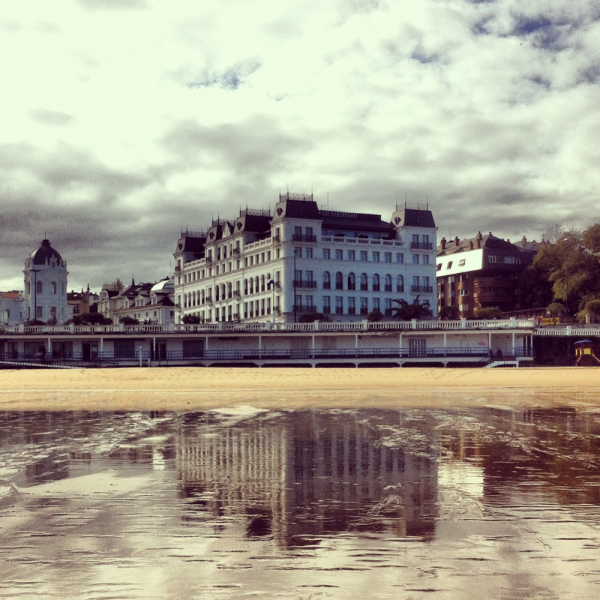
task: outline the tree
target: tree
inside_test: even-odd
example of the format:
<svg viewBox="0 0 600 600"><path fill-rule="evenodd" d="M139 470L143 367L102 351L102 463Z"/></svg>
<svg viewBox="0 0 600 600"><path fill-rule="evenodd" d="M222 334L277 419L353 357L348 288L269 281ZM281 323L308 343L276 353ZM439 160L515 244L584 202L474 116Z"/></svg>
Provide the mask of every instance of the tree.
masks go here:
<svg viewBox="0 0 600 600"><path fill-rule="evenodd" d="M384 316L382 312L379 310L374 310L367 315L367 320L370 322L376 322L382 320Z"/></svg>
<svg viewBox="0 0 600 600"><path fill-rule="evenodd" d="M73 322L77 325L105 325L112 324L112 319L106 318L101 314L96 312L91 313L83 313L79 315L73 316Z"/></svg>
<svg viewBox="0 0 600 600"><path fill-rule="evenodd" d="M318 321L321 322L331 322L331 316L316 312L311 312L309 313L303 313L298 317L297 321L300 323L306 323Z"/></svg>
<svg viewBox="0 0 600 600"><path fill-rule="evenodd" d="M139 320L131 317L129 316L125 316L120 318L120 324L127 325L137 325L139 324Z"/></svg>
<svg viewBox="0 0 600 600"><path fill-rule="evenodd" d="M420 303L419 299L418 295L410 305L405 299L399 299L391 300L399 306L392 308L392 316L401 320L406 320L419 319L427 317L431 317L432 313L428 302Z"/></svg>
<svg viewBox="0 0 600 600"><path fill-rule="evenodd" d="M583 321L589 322L596 323L600 321L600 299L596 298L592 298L586 301L581 311L579 312L578 317Z"/></svg>
<svg viewBox="0 0 600 600"><path fill-rule="evenodd" d="M182 322L185 324L191 325L195 325L200 323L200 317L196 315L187 314L182 318Z"/></svg>
<svg viewBox="0 0 600 600"><path fill-rule="evenodd" d="M457 306L442 306L439 313L439 318L443 320L455 320L460 318L460 312Z"/></svg>
<svg viewBox="0 0 600 600"><path fill-rule="evenodd" d="M489 319L493 319L498 318L501 312L499 307L483 307L479 308L474 308L474 315L476 319L482 319L484 320Z"/></svg>
<svg viewBox="0 0 600 600"><path fill-rule="evenodd" d="M556 302L552 302L547 308L547 314L552 317L559 317L565 315L565 307L562 303Z"/></svg>

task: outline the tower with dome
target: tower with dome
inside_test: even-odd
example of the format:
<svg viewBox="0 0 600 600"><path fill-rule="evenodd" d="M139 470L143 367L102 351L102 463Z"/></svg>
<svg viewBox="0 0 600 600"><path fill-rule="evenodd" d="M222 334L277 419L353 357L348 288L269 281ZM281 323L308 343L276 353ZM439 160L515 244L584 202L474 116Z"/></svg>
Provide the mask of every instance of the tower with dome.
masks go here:
<svg viewBox="0 0 600 600"><path fill-rule="evenodd" d="M24 278L25 291L24 296L25 302L24 317L31 321L35 319L50 324L61 324L72 318L71 310L67 302L67 280L68 276L67 265L57 250L52 247L48 239L44 239L41 244L25 261Z"/></svg>

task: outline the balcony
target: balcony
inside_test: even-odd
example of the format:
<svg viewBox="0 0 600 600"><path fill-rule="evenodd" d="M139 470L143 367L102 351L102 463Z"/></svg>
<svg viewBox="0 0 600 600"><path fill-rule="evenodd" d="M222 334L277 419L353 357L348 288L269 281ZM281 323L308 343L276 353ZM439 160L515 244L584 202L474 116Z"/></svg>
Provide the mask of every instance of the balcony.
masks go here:
<svg viewBox="0 0 600 600"><path fill-rule="evenodd" d="M312 313L316 312L316 310L315 306L313 306L293 305L293 311L295 314L308 313Z"/></svg>
<svg viewBox="0 0 600 600"><path fill-rule="evenodd" d="M411 242L411 246L410 244L411 249L432 250L432 243L416 242Z"/></svg>
<svg viewBox="0 0 600 600"><path fill-rule="evenodd" d="M418 286L415 285L411 286L411 293L432 293L434 289L430 286Z"/></svg>
<svg viewBox="0 0 600 600"><path fill-rule="evenodd" d="M317 240L315 235L295 234L293 234L292 239L293 242L295 242L316 243Z"/></svg>
<svg viewBox="0 0 600 600"><path fill-rule="evenodd" d="M293 283L293 287L295 288L310 289L316 289L318 283L314 280L307 281L305 280L294 280Z"/></svg>
<svg viewBox="0 0 600 600"><path fill-rule="evenodd" d="M392 292L392 286L390 285L385 285L384 290L386 292ZM400 290L398 291L403 291L401 290Z"/></svg>

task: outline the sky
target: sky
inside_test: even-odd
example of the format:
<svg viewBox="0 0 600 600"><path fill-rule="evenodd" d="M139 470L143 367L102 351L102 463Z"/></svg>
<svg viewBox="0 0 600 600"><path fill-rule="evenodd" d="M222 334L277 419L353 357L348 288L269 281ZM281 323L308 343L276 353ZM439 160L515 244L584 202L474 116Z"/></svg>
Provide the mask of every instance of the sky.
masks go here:
<svg viewBox="0 0 600 600"><path fill-rule="evenodd" d="M438 238L474 236L479 230L514 240L539 238L553 224L584 229L596 222L600 168L600 2L586 0L297 0L30 0L3 3L0 19L0 79L3 88L0 123L0 290L23 289L23 263L46 236L69 264L69 288L99 290L107 281L155 281L171 274L175 246L181 230L204 231L214 218L236 218L241 207L272 209L280 191L313 193L320 206L339 211L374 212L389 220L396 204L430 206L438 228Z"/></svg>

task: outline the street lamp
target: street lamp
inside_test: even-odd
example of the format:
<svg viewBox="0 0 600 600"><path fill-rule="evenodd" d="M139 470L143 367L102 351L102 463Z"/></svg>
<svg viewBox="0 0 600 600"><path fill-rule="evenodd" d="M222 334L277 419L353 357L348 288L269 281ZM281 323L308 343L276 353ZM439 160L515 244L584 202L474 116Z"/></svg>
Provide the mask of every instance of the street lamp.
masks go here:
<svg viewBox="0 0 600 600"><path fill-rule="evenodd" d="M42 270L31 269L31 273L34 273L34 286L33 284L34 292L34 312L33 319L37 319L37 284L36 273L41 271Z"/></svg>

